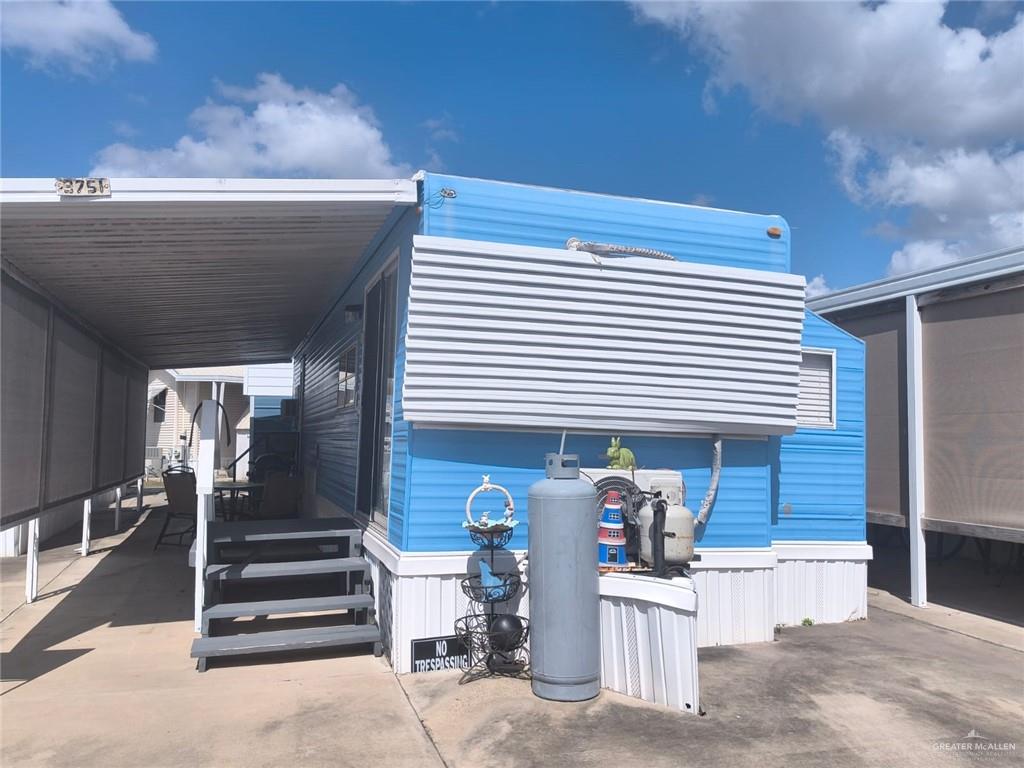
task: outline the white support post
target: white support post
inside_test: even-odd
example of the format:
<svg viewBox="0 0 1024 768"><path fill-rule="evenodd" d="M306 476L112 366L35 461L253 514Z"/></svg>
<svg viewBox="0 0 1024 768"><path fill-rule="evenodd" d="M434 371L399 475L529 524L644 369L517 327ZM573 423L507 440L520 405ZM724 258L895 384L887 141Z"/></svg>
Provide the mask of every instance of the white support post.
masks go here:
<svg viewBox="0 0 1024 768"><path fill-rule="evenodd" d="M85 558L89 553L89 539L92 533L92 499L91 497L82 502L82 546L78 548L78 552Z"/></svg>
<svg viewBox="0 0 1024 768"><path fill-rule="evenodd" d="M123 489L122 486L118 486L115 490L115 501L114 524L114 532L116 533L120 531L120 524L122 505L122 493Z"/></svg>
<svg viewBox="0 0 1024 768"><path fill-rule="evenodd" d="M926 548L923 525L925 513L924 416L922 338L921 319L916 295L907 295L906 300L906 369L908 436L907 440L909 505L907 523L910 542L910 581L912 606L923 607L927 606L927 579Z"/></svg>
<svg viewBox="0 0 1024 768"><path fill-rule="evenodd" d="M144 481L142 477L139 477L136 482L136 508L137 516L141 516L143 509Z"/></svg>
<svg viewBox="0 0 1024 768"><path fill-rule="evenodd" d="M196 632L201 632L206 589L205 574L207 563L207 522L213 519L214 503L215 458L217 451L217 424L219 417L219 410L214 400L203 401L200 416L200 441L199 454L196 466L197 510L195 563L194 628Z"/></svg>
<svg viewBox="0 0 1024 768"><path fill-rule="evenodd" d="M38 597L38 563L39 541L39 518L33 518L28 522L27 531L28 538L26 556L26 602L31 603Z"/></svg>

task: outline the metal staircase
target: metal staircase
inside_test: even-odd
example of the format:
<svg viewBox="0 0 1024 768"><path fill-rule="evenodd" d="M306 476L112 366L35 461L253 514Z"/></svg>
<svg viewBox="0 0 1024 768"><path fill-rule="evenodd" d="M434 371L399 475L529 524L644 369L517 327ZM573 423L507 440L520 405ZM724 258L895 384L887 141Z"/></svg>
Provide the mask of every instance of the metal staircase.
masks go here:
<svg viewBox="0 0 1024 768"><path fill-rule="evenodd" d="M374 604L367 561L362 557L361 530L350 520L345 518L207 522L207 553L204 580L205 588L200 637L194 640L190 655L197 660L198 671L205 671L209 658L371 644L375 655L382 654L380 633L373 614Z"/></svg>

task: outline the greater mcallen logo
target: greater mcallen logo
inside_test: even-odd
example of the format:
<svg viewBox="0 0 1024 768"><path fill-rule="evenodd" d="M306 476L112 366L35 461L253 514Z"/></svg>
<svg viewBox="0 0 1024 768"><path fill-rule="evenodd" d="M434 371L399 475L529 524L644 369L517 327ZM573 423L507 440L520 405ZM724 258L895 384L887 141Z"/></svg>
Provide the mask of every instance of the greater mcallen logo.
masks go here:
<svg viewBox="0 0 1024 768"><path fill-rule="evenodd" d="M1015 752L1017 746L1015 742L995 742L979 734L976 729L972 728L967 735L959 739L937 741L934 746L935 751L978 754L991 754Z"/></svg>

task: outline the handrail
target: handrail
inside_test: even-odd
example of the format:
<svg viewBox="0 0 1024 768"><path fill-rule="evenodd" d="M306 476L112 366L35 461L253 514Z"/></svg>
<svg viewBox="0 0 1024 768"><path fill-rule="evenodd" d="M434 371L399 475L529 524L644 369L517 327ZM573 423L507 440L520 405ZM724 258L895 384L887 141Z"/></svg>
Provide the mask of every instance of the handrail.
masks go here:
<svg viewBox="0 0 1024 768"><path fill-rule="evenodd" d="M252 448L251 444L242 454L236 457L236 458L227 468L231 473L232 480L233 482L237 480L236 473L236 466L240 460L249 454Z"/></svg>

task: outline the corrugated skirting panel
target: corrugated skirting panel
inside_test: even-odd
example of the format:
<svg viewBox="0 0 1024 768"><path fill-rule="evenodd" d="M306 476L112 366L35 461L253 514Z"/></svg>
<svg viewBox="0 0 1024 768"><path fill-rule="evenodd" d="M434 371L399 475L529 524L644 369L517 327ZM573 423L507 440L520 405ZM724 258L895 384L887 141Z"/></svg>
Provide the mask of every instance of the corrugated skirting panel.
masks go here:
<svg viewBox="0 0 1024 768"><path fill-rule="evenodd" d="M697 628L697 642L700 647L773 641L774 635L775 615L774 605L775 595L773 568L759 569L737 569L693 570L692 576L698 595Z"/></svg>
<svg viewBox="0 0 1024 768"><path fill-rule="evenodd" d="M775 575L775 623L786 626L798 625L807 617L817 623L836 623L867 618L867 562L862 560L780 560Z"/></svg>
<svg viewBox="0 0 1024 768"><path fill-rule="evenodd" d="M697 623L695 614L647 602L608 597L601 597L601 632L602 644L601 669L602 687L656 704L690 712L699 711L699 695L697 665Z"/></svg>
<svg viewBox="0 0 1024 768"><path fill-rule="evenodd" d="M453 635L455 620L469 613L469 601L461 589L461 575L431 575L427 576L394 576L392 602L393 627L391 660L394 671L399 674L412 672L411 659L411 641L419 639ZM498 612L514 613L528 617L528 599L524 593L514 600L498 606Z"/></svg>

